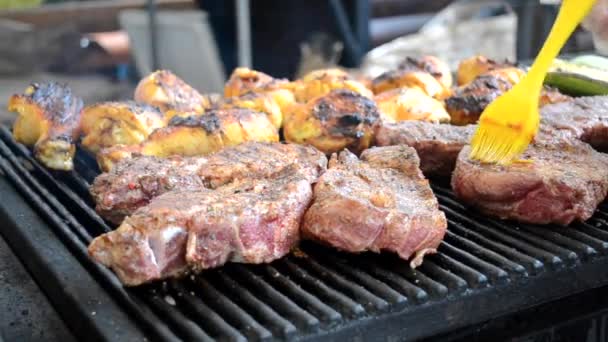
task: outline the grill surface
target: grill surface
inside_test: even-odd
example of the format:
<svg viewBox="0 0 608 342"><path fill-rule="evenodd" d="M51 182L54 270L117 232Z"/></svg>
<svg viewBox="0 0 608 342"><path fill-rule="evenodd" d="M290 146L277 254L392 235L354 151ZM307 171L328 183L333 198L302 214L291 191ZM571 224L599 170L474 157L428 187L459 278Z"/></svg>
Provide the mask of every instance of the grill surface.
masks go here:
<svg viewBox="0 0 608 342"><path fill-rule="evenodd" d="M358 336L362 339L418 339L476 323L608 283L608 205L602 205L592 219L569 228L532 226L493 220L470 211L457 202L448 188L437 185L433 188L449 221L448 232L438 254L426 257L422 266L416 270L410 269L407 263L393 255L368 253L357 255L341 253L307 242L302 244L300 251L271 264L257 266L233 264L177 281L171 281L130 289L123 288L111 272L87 258L86 247L93 237L112 229L94 212L87 187L99 171L88 166L95 164L89 155L78 153L74 172L57 174L44 169L31 156L29 150L14 142L9 131L3 126L0 130L0 214L6 219L0 231L10 243L78 337L101 340L136 340L145 338L155 340L305 340L317 338L337 340Z"/></svg>

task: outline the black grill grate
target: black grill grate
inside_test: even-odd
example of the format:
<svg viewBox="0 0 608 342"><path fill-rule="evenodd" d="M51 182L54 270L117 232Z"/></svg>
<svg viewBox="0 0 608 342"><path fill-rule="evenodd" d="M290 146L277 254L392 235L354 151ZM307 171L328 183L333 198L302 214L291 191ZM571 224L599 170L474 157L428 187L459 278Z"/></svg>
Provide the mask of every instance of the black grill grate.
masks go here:
<svg viewBox="0 0 608 342"><path fill-rule="evenodd" d="M303 243L300 251L269 265L231 265L196 276L130 289L123 288L111 272L91 261L86 254L86 248L92 237L112 229L93 211L87 188L99 171L88 167L95 162L86 154L78 154L74 173L57 174L44 169L31 156L29 150L14 142L9 131L3 127L0 131L0 167L4 180L8 180L46 222L78 261L103 289L90 289L97 298L112 298L102 308L110 317L116 309L129 315L113 323L117 330L134 331L154 340L284 340L321 338L335 340L357 336L362 338L411 339L426 337L608 283L608 206L603 205L592 219L571 228L541 227L492 220L470 211L454 200L450 189L437 185L434 190L449 221L449 230L438 254L428 257L419 269L413 270L395 256L370 254L352 255L341 253L310 243ZM94 336L111 340L106 327L89 312L85 304L76 302L71 306L57 308L71 327L86 326L82 338ZM2 201L0 208L14 225L0 227L0 231L13 244L27 238L27 226L7 201ZM70 274L37 280L44 289L75 281ZM14 246L21 259L29 259L36 250ZM49 296L72 298L78 295L49 289ZM61 268L57 263L45 263L44 268Z"/></svg>

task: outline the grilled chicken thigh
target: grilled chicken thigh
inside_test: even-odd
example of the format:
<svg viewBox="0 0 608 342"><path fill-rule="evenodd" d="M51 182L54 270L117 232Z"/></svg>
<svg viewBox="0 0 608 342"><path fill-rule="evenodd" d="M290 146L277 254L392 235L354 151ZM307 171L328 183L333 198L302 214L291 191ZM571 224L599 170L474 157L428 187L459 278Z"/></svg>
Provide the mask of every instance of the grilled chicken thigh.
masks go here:
<svg viewBox="0 0 608 342"><path fill-rule="evenodd" d="M449 68L440 61L434 57L429 56L419 59L407 58L397 69L388 71L373 79L372 84L372 88L375 94L378 94L388 90L405 87L414 88L418 88L430 96L438 99L442 99L450 95L450 89L452 82L451 75L449 72Z"/></svg>
<svg viewBox="0 0 608 342"><path fill-rule="evenodd" d="M268 142L277 142L279 138L277 129L268 119L267 114L246 109L232 108L212 110L202 115L186 117L174 117L167 126L156 130L144 141L138 145L124 146L119 146L103 150L98 154L97 159L101 169L105 171L110 170L117 161L125 158L129 158L135 154L164 157L174 155L191 156L208 154L219 150L225 147L239 144L247 141Z"/></svg>
<svg viewBox="0 0 608 342"><path fill-rule="evenodd" d="M23 95L14 95L9 99L8 110L19 113L13 127L13 133L15 140L28 146L34 146L34 156L48 168L60 170L71 170L73 166L73 157L75 153L75 142L79 134L81 113L83 106L83 101L72 93L71 89L65 85L61 85L55 82L35 84L28 87Z"/></svg>
<svg viewBox="0 0 608 342"><path fill-rule="evenodd" d="M491 71L500 69L513 68L515 65L506 61L500 62L488 58L484 56L477 55L461 61L458 67L457 74L457 82L458 86L463 86L469 84L478 77Z"/></svg>
<svg viewBox="0 0 608 342"><path fill-rule="evenodd" d="M265 93L271 95L280 107L282 112L285 113L294 105L295 101L294 95L291 89L293 85L289 81L282 79L276 79L264 73L246 68L236 68L225 85L224 92L224 96L228 98L240 96L250 92Z"/></svg>
<svg viewBox="0 0 608 342"><path fill-rule="evenodd" d="M168 114L168 120L177 113L202 113L206 108L210 108L217 97L212 95L208 96L203 95L193 88L180 78L171 72L166 70L158 70L145 77L140 81L135 90L134 97L134 101L145 103L159 108L164 112Z"/></svg>
<svg viewBox="0 0 608 342"><path fill-rule="evenodd" d="M409 120L415 120L432 122L437 123L450 121L450 116L446 111L442 103L426 94L417 88L398 88L378 94L374 97L380 113L384 122L395 122Z"/></svg>
<svg viewBox="0 0 608 342"><path fill-rule="evenodd" d="M297 106L295 111L285 118L284 133L286 140L290 142L309 144L328 154L347 148L354 152L359 153L370 146L373 136L374 128L378 125L380 116L374 101L369 98L345 89L333 90L333 91L326 95L314 99L305 104Z"/></svg>
<svg viewBox="0 0 608 342"><path fill-rule="evenodd" d="M84 108L82 116L81 127L83 137L82 142L83 147L96 154L101 149L118 145L130 145L137 144L143 141L156 129L164 126L165 122L163 118L163 114L158 108L130 101L128 102L105 102L92 105Z"/></svg>
<svg viewBox="0 0 608 342"><path fill-rule="evenodd" d="M297 101L305 103L310 100L319 96L323 96L336 89L347 89L367 97L373 97L373 93L361 83L352 78L349 74L342 70L338 69L323 69L313 71L304 76L301 80L294 82L294 93Z"/></svg>

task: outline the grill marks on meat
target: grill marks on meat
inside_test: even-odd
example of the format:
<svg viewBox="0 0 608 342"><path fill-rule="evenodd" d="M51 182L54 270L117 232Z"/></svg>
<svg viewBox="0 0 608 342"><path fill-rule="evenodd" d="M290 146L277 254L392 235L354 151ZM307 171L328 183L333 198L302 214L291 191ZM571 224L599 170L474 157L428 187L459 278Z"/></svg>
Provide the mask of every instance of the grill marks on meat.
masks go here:
<svg viewBox="0 0 608 342"><path fill-rule="evenodd" d="M434 252L442 240L447 226L445 215L438 208L438 203L427 181L423 176L419 168L419 160L414 149L406 146L393 146L368 149L363 152L360 160L353 154L347 151L340 152L339 156L333 155L328 170L319 179L315 186L313 203L305 215L302 230L303 237L314 240L350 252L372 251L377 252L384 250L395 252L403 259L411 259L412 268L418 266L425 254Z"/></svg>
<svg viewBox="0 0 608 342"><path fill-rule="evenodd" d="M173 157L164 159L148 156L142 156L120 162L110 172L102 174L96 178L91 188L91 193L97 205L96 210L103 217L116 224L120 223L125 217L146 204L155 197L172 190L214 188L241 179L257 179L270 177L293 164L294 170L312 184L325 169L327 164L325 155L311 147L289 144L251 142L224 149L207 157Z"/></svg>
<svg viewBox="0 0 608 342"><path fill-rule="evenodd" d="M405 121L396 123L383 123L376 132L376 145L381 146L404 145L412 147L416 150L420 159L420 168L426 177L439 177L450 176L454 168L459 153L464 146L468 144L475 130L476 125L458 126L446 125L417 121Z"/></svg>
<svg viewBox="0 0 608 342"><path fill-rule="evenodd" d="M212 190L203 188L193 191L173 191L158 197L126 219L118 229L95 239L89 247L89 253L96 260L113 269L125 285L133 286L156 280L180 276L190 271L196 272L220 266L228 262L253 263L267 263L286 255L299 241L299 228L301 219L312 198L310 182L291 166L273 177L261 180L243 180Z"/></svg>
<svg viewBox="0 0 608 342"><path fill-rule="evenodd" d="M574 221L584 221L591 217L595 209L608 194L608 156L595 151L587 144L544 136L541 135L528 149L522 157L533 162L515 163L509 166L483 165L468 159L470 148L466 146L460 154L452 178L452 187L455 193L460 199L487 214L506 219L512 219L523 222L541 224L557 223L564 226Z"/></svg>

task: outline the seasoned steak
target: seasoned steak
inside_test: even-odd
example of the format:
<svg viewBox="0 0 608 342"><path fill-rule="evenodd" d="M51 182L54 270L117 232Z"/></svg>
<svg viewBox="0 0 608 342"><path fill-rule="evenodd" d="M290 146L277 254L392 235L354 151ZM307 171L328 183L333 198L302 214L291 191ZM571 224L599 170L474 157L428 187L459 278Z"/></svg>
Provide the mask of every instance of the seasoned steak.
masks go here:
<svg viewBox="0 0 608 342"><path fill-rule="evenodd" d="M463 147L468 143L475 130L476 125L456 126L417 121L403 121L396 123L383 123L377 131L376 136L376 144L379 146L406 145L414 148L417 152L420 159L420 167L425 176L430 177L449 177L453 171L458 154Z"/></svg>
<svg viewBox="0 0 608 342"><path fill-rule="evenodd" d="M466 146L460 154L452 178L452 187L457 197L485 213L504 219L512 219L523 222L542 224L556 223L562 225L567 225L574 221L584 221L591 217L598 204L602 202L608 193L608 155L597 152L585 143L541 136L528 149L523 156L528 162L516 162L509 166L485 165L469 160L470 148Z"/></svg>
<svg viewBox="0 0 608 342"><path fill-rule="evenodd" d="M227 148L206 157L173 157L164 159L150 156L141 156L122 161L109 172L102 174L96 178L91 188L91 193L97 205L96 210L101 216L114 223L119 224L124 217L132 213L138 208L144 206L153 198L171 190L187 189L212 188L241 179L257 179L271 176L291 165L295 165L295 170L312 184L325 169L327 162L325 155L312 147L290 144L251 142Z"/></svg>
<svg viewBox="0 0 608 342"><path fill-rule="evenodd" d="M415 150L406 146L389 146L369 149L363 152L360 160L353 154L348 151L341 152L339 156L333 155L328 170L319 179L314 189L314 201L305 215L302 230L303 237L314 240L350 252L374 251L379 252L383 250L395 252L403 259L411 259L412 268L418 266L425 254L434 252L442 240L447 227L445 215L438 208L438 203L427 181L423 176L419 168L419 160Z"/></svg>
<svg viewBox="0 0 608 342"><path fill-rule="evenodd" d="M174 189L199 189L204 187L203 179L198 176L197 172L208 163L207 159L203 157L193 158L188 158L177 156L166 158L147 156L142 156L131 159L127 159L118 164L111 172L98 175L89 190L96 204L96 211L102 217L115 224L121 223L124 218L140 207L146 205L151 199Z"/></svg>
<svg viewBox="0 0 608 342"><path fill-rule="evenodd" d="M271 178L260 180L243 180L211 190L203 188L191 191L172 191L156 198L127 218L118 229L95 238L89 247L89 253L97 261L111 268L125 285L133 286L156 280L181 276L190 271L196 272L220 266L228 262L251 263L267 263L284 256L299 242L299 228L302 217L312 198L311 183L295 170L288 168Z"/></svg>
<svg viewBox="0 0 608 342"><path fill-rule="evenodd" d="M545 106L541 109L541 132L548 132L552 133L559 132L563 135L566 134L576 139L580 139L601 151L608 151L608 96L599 96L595 97L585 97L577 98L571 101L552 104Z"/></svg>

